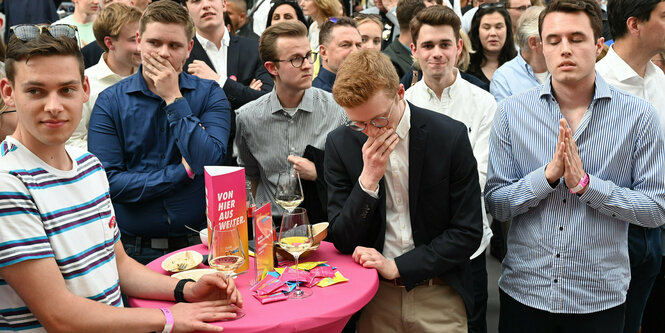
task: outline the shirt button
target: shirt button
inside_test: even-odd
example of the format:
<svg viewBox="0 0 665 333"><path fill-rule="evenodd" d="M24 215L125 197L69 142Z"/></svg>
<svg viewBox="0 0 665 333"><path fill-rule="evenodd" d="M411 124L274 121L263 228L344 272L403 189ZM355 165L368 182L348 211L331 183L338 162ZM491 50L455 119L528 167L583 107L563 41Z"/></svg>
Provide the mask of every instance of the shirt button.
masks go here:
<svg viewBox="0 0 665 333"><path fill-rule="evenodd" d="M558 280L556 279L555 278L553 282L555 283L558 283Z"/></svg>
<svg viewBox="0 0 665 333"><path fill-rule="evenodd" d="M161 156L162 159L165 159L165 155L163 153Z"/></svg>
<svg viewBox="0 0 665 333"><path fill-rule="evenodd" d="M560 254L557 253L556 256L558 258L560 258Z"/></svg>
<svg viewBox="0 0 665 333"><path fill-rule="evenodd" d="M616 217L616 214L612 214L612 217Z"/></svg>
<svg viewBox="0 0 665 333"><path fill-rule="evenodd" d="M566 203L566 199L563 199L563 203Z"/></svg>
<svg viewBox="0 0 665 333"><path fill-rule="evenodd" d="M563 227L560 227L559 230L562 231L563 231Z"/></svg>

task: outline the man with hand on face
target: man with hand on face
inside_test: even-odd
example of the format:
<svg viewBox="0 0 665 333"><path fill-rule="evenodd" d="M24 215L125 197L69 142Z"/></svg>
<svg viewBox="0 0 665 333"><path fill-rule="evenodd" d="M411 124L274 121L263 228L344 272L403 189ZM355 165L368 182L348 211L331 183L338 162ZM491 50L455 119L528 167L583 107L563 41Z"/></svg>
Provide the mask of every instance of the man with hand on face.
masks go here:
<svg viewBox="0 0 665 333"><path fill-rule="evenodd" d="M472 284L469 258L479 247L482 236L481 195L476 164L465 125L444 115L417 107L404 100L404 89L394 68L387 56L373 50L361 50L350 55L341 66L333 90L334 99L345 109L350 121L329 134L326 142L325 177L328 187L328 216L330 220L329 235L338 250L353 255L354 260L364 267L377 269L380 279L379 289L373 300L363 309L357 326L359 332L467 332L467 312L473 307Z"/></svg>
<svg viewBox="0 0 665 333"><path fill-rule="evenodd" d="M336 18L335 23L328 19L322 26L319 34L320 50L319 52L321 57L322 66L317 76L312 83L312 86L326 91L331 93L337 71L343 60L351 53L361 48L362 40L355 21L347 17Z"/></svg>
<svg viewBox="0 0 665 333"><path fill-rule="evenodd" d="M176 249L200 243L198 235L189 233L185 226L202 229L206 226L203 166L208 165L221 165L224 160L229 132L229 107L224 93L217 83L196 77L181 71L193 44L194 25L186 9L172 1L159 1L148 6L139 23L138 41L143 61L137 73L105 90L99 96L90 119L88 149L103 162L110 182L110 190L126 252L141 262L147 262Z"/></svg>
<svg viewBox="0 0 665 333"><path fill-rule="evenodd" d="M236 111L248 102L255 100L271 91L274 84L259 58L258 51L258 43L250 39L233 35L228 32L224 20L223 15L226 8L226 0L181 0L192 18L196 28L196 32L192 51L185 64L184 70L200 78L214 80L223 89L229 101L232 111ZM225 165L235 165L232 142L235 134L235 112L231 112L231 132Z"/></svg>
<svg viewBox="0 0 665 333"><path fill-rule="evenodd" d="M489 146L489 136L496 106L496 102L491 94L463 79L455 66L463 48L463 41L460 36L460 19L451 8L440 6L432 6L419 12L410 23L413 41L411 45L413 54L423 72L423 78L405 92L405 98L414 105L446 115L465 124L468 130L469 139L477 162L480 188L484 188L485 184ZM481 194L481 214L483 218L483 238L480 246L471 257L471 265L474 284L474 310L467 314L469 321L469 332L477 333L486 332L487 278L485 251L490 242L492 235Z"/></svg>
<svg viewBox="0 0 665 333"><path fill-rule="evenodd" d="M142 61L136 39L141 12L135 8L119 3L106 6L100 13L93 26L99 45L103 45L104 53L97 64L84 71L90 82L91 91L89 100L84 104L81 122L66 144L76 146L87 150L88 127L91 113L100 92L134 73Z"/></svg>
<svg viewBox="0 0 665 333"><path fill-rule="evenodd" d="M662 130L653 105L610 85L595 71L595 61L603 46L601 12L600 5L594 0L557 0L550 3L540 15L539 28L546 64L551 75L545 84L507 98L499 105L491 133L488 175L485 196L490 213L499 220L513 219L507 240L508 251L502 263L502 274L499 282L501 306L499 324L499 332L623 332L626 295L630 279L630 267L627 241L629 224L654 228L665 223L665 147ZM519 317L530 320L514 320Z"/></svg>
<svg viewBox="0 0 665 333"><path fill-rule="evenodd" d="M271 25L264 32L259 43L259 50L262 61L275 82L275 90L244 106L237 113L237 125L236 142L238 149L238 164L245 167L246 177L250 179L256 192L256 202L272 202L273 216L277 219L281 218L283 211L274 201L277 180L280 172L292 167L299 173L302 180L317 182L323 182L322 165L316 166L312 159L302 157L311 147L321 151L324 149L326 134L347 121L344 112L335 102L331 94L319 89L312 87L312 71L316 55L310 50L306 26L301 21L287 21ZM309 209L310 218L313 212Z"/></svg>
<svg viewBox="0 0 665 333"><path fill-rule="evenodd" d="M0 295L0 330L28 332L164 332L221 331L222 327L206 323L235 318L236 305L242 307L242 298L232 280L219 273L207 275L195 282L180 280L152 271L129 257L123 249L117 224L121 219L114 211L109 193L109 186L100 161L93 155L79 148L66 146L65 142L79 123L83 103L87 100L90 89L83 72L83 61L75 36L75 30L67 26L41 26L26 25L16 28L8 44L7 61L7 78L0 81L3 99L11 108L16 108L19 120L15 133L0 144ZM121 293L134 297L179 302L167 308L157 309L124 308Z"/></svg>

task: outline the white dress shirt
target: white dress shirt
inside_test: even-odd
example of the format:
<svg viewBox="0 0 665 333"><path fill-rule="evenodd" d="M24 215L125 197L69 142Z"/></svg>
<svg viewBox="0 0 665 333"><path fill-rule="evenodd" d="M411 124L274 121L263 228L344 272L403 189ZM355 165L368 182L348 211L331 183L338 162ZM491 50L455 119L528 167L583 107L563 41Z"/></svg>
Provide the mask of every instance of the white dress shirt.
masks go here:
<svg viewBox="0 0 665 333"><path fill-rule="evenodd" d="M481 192L484 190L487 173L487 166L489 150L489 137L497 104L494 98L491 94L461 78L459 70L456 70L456 78L452 85L444 89L440 100L436 95L434 91L427 86L424 79L418 82L406 91L405 98L410 102L419 107L441 113L465 124L468 130L469 139L477 162ZM481 199L481 204L483 211L483 237L479 249L472 255L472 259L484 252L490 241L492 234L485 209L485 202Z"/></svg>
<svg viewBox="0 0 665 333"><path fill-rule="evenodd" d="M88 127L91 114L92 111L99 93L114 84L125 78L113 72L108 66L104 58L105 53L104 53L97 64L86 69L84 73L88 78L90 89L90 96L88 101L83 104L81 121L72 135L65 144L75 146L87 150Z"/></svg>
<svg viewBox="0 0 665 333"><path fill-rule="evenodd" d="M409 151L410 109L408 103L405 103L405 109L402 117L396 129L396 133L399 137L399 141L393 152L390 155L384 177L386 189L386 230L383 250L383 254L386 258L391 260L415 248L414 244L410 218L409 197L409 189L408 185L409 181ZM374 191L370 191L364 188L359 180L361 188L367 193L378 199L378 188Z"/></svg>
<svg viewBox="0 0 665 333"><path fill-rule="evenodd" d="M227 79L227 69L228 49L230 42L229 32L224 27L224 33L219 50L216 45L202 36L197 31L196 36L212 63L214 67L215 72L220 75L220 79L218 81L220 87L223 87Z"/></svg>
<svg viewBox="0 0 665 333"><path fill-rule="evenodd" d="M661 124L665 129L665 95L662 90L665 86L665 74L656 65L649 61L647 64L644 78L640 77L614 50L613 45L604 58L596 64L596 70L609 84L615 87L626 91L631 94L647 100L655 107Z"/></svg>

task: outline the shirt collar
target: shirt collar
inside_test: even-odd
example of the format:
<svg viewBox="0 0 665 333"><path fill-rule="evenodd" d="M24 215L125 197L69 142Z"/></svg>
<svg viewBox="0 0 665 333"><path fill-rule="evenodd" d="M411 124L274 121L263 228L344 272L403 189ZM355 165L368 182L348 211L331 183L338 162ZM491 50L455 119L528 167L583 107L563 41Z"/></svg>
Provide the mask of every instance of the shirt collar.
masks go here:
<svg viewBox="0 0 665 333"><path fill-rule="evenodd" d="M526 61L521 54L521 52L518 52L517 55L516 60L520 67L521 68L522 68L529 74L534 77L535 77L535 75L532 66L526 62Z"/></svg>
<svg viewBox="0 0 665 333"><path fill-rule="evenodd" d="M99 62L94 66L90 68L95 74L99 79L104 79L110 77L122 77L111 70L106 61L104 58L105 52L100 58Z"/></svg>
<svg viewBox="0 0 665 333"><path fill-rule="evenodd" d="M595 72L595 78L594 93L593 100L604 98L611 98L610 86L602 77L598 72ZM552 86L551 82L552 78L552 75L549 75L545 83L541 86L540 95L541 99L546 96L554 97L552 90Z"/></svg>
<svg viewBox="0 0 665 333"><path fill-rule="evenodd" d="M458 94L461 84L459 83L462 78L459 69L455 68L453 69L456 73L455 81L451 85L443 89L441 101L445 95L447 98L452 98ZM428 86L426 84L424 79L418 81L422 83L429 97L438 100L435 92Z"/></svg>
<svg viewBox="0 0 665 333"><path fill-rule="evenodd" d="M199 42L203 47L205 49L210 47L216 49L214 50L218 50L216 44L211 41L200 35L197 31L195 35ZM229 48L228 47L230 43L230 35L226 28L224 26L224 33L221 42L221 46L227 48Z"/></svg>
<svg viewBox="0 0 665 333"><path fill-rule="evenodd" d="M398 136L401 140L404 140L407 136L409 132L411 126L410 117L410 110L409 103L404 99L405 108L401 119L395 131Z"/></svg>
<svg viewBox="0 0 665 333"><path fill-rule="evenodd" d="M314 112L313 93L313 89L317 88L309 87L311 88L306 89L302 98L296 110L301 110L307 112ZM276 93L276 89L273 89L270 95L270 110L273 114L284 110L280 102Z"/></svg>
<svg viewBox="0 0 665 333"><path fill-rule="evenodd" d="M611 66L613 74L615 75L618 81L624 81L636 77L641 79L641 77L616 53L612 45L606 55L607 61Z"/></svg>
<svg viewBox="0 0 665 333"><path fill-rule="evenodd" d="M142 66L141 64L135 74L131 75L128 79L128 84L127 88L126 93L130 93L139 91L147 95L149 94L153 94L149 89L145 80L142 75ZM179 75L179 84L180 90L191 90L195 89L196 85L194 81L195 77L182 71Z"/></svg>

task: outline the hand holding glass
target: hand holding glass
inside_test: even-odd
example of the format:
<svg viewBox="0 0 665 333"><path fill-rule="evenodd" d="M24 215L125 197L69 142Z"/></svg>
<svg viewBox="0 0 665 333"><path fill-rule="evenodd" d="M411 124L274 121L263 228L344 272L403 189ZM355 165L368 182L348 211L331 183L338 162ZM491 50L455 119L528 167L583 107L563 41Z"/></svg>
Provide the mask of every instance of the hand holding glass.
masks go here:
<svg viewBox="0 0 665 333"><path fill-rule="evenodd" d="M247 259L237 228L223 229L221 225L218 225L213 228L209 263L210 267L224 273L229 279L236 275L234 271L243 265ZM236 319L242 318L246 314L239 308L236 312Z"/></svg>
<svg viewBox="0 0 665 333"><path fill-rule="evenodd" d="M279 235L279 243L280 247L290 253L295 259L296 269L298 266L298 260L300 255L311 247L313 240L311 229L305 208L295 208L293 211L285 213L283 217ZM301 289L297 281L296 287L289 297L298 299L309 297L312 293L311 289ZM298 270L296 270L296 280L298 280Z"/></svg>

